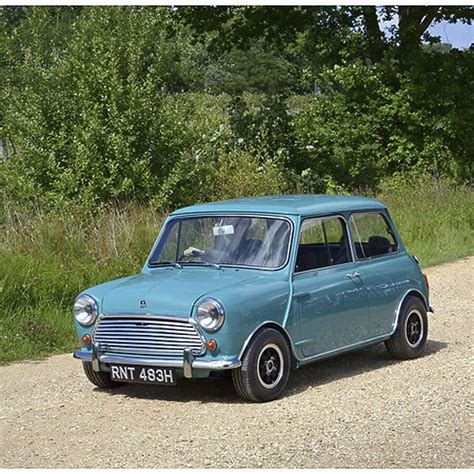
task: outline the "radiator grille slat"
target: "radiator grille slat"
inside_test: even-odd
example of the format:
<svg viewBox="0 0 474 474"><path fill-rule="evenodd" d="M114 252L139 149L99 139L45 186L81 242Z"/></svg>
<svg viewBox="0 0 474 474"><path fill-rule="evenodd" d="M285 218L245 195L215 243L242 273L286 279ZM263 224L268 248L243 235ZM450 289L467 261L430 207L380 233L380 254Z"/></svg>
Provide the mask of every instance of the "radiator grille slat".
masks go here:
<svg viewBox="0 0 474 474"><path fill-rule="evenodd" d="M106 334L115 332L120 331L127 331L136 332L145 331L150 334L156 333L158 334L181 335L181 334L194 335L196 330L191 331L187 331L183 330L183 331L176 330L170 331L170 330L145 326L140 326L134 325L136 326L124 327L120 327L120 326L112 328L113 327L107 328L100 328L96 331Z"/></svg>
<svg viewBox="0 0 474 474"><path fill-rule="evenodd" d="M181 319L175 321L158 317L147 316L141 317L114 316L101 319L97 325L93 337L94 341L100 343L103 352L126 353L136 355L151 355L155 356L170 355L182 355L185 348L190 348L195 355L203 354L205 348L204 343L195 326L187 320Z"/></svg>

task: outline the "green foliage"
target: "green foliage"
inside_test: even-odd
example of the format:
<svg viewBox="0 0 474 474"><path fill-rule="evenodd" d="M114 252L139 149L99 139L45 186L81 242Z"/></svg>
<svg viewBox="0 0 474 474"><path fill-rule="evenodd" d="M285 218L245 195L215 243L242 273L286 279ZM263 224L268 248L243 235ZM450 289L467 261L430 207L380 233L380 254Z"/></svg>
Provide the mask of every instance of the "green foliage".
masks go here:
<svg viewBox="0 0 474 474"><path fill-rule="evenodd" d="M281 50L297 56L306 74L319 71L322 64L332 67L336 64L347 63L363 58L378 63L385 57L397 57L404 67L415 66L422 41L433 45L441 39L428 33L428 29L432 24L447 21L451 23L460 22L471 24L474 17L474 8L470 6L342 6L338 6L289 6L277 7L255 6L238 6L178 7L173 14L187 24L191 25L194 33L200 38L205 38L211 51L223 52L238 48L248 50L257 42L262 41ZM390 35L386 35L383 30L387 28L389 23Z"/></svg>
<svg viewBox="0 0 474 474"><path fill-rule="evenodd" d="M287 104L287 97L281 94L275 95L262 95L258 96L246 94L245 96L237 96L232 99L228 107L230 119L232 145L237 148L258 154L264 154L283 164L291 151L293 130Z"/></svg>
<svg viewBox="0 0 474 474"><path fill-rule="evenodd" d="M311 169L313 174L321 177L328 173L337 183L350 187L374 187L383 178L397 172L414 169L427 173L448 175L458 180L468 180L472 175L473 153L466 141L474 132L474 118L473 114L474 90L471 78L474 73L473 52L461 53L454 51L440 58L430 52L424 55L425 66L422 74L392 72L393 65L356 63L346 67L336 67L326 70L320 77L321 93L307 97L306 103L300 101L299 110L294 119L295 134L298 140L298 152L294 156L300 161L292 163L295 169Z"/></svg>
<svg viewBox="0 0 474 474"><path fill-rule="evenodd" d="M167 10L136 8L92 8L83 10L65 39L68 45L64 51L51 46L51 50L35 49L35 45L49 45L48 33L42 25L52 22L48 15L52 9L31 9L19 30L12 32L11 41L18 45L20 59L14 62L15 82L7 91L5 103L4 133L15 146L9 155L13 161L8 170L24 176L40 188L41 193L33 192L43 201L57 205L72 200L94 205L112 200L134 199L147 200L159 185L162 177L173 167L176 157L167 147L167 130L169 126L163 104L165 92L180 90L190 68L183 70L189 45L183 44L179 35L170 37L167 26Z"/></svg>
<svg viewBox="0 0 474 474"><path fill-rule="evenodd" d="M218 57L205 68L203 81L206 89L214 93L227 93L234 95L242 94L246 92L257 93L279 94L294 90L298 75L296 65L290 61L279 51L260 42L243 51L235 48Z"/></svg>
<svg viewBox="0 0 474 474"><path fill-rule="evenodd" d="M367 38L353 25L363 17L368 22L373 8L332 7L185 9L130 7L67 7L53 8L7 7L0 9L0 136L8 159L0 161L0 214L12 207L35 204L43 209L65 208L72 203L98 208L117 202L153 203L160 210L231 195L236 174L231 165L237 159L254 160L254 165L245 167L256 189L244 188L251 194L290 190L321 192L375 187L383 178L411 168L468 182L472 177L474 158L469 141L474 131L474 52L425 47L417 53L417 65L408 69L391 53L375 63L367 61L367 47L376 48L376 37ZM216 27L242 38L220 55L211 51ZM263 177L268 169L279 174L276 184ZM206 32L203 41L193 40L193 28ZM264 23L264 35L252 26L257 18ZM465 14L445 9L445 15ZM216 14L219 21L205 27ZM295 91L313 91L296 97ZM415 12L404 12L415 19Z"/></svg>
<svg viewBox="0 0 474 474"><path fill-rule="evenodd" d="M215 193L210 195L208 200L213 200L228 199L247 196L270 195L282 194L286 189L285 179L282 170L273 160L264 158L256 161L254 156L245 152L234 152L229 154L224 154L219 157L216 172L208 177L208 185L213 187Z"/></svg>

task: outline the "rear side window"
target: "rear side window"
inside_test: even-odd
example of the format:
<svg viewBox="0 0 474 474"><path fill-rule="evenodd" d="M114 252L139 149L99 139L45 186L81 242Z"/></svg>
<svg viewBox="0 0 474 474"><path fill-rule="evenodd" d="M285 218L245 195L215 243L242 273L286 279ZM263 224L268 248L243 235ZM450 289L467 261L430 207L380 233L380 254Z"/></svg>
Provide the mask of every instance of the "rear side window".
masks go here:
<svg viewBox="0 0 474 474"><path fill-rule="evenodd" d="M379 213L356 213L351 215L350 222L351 232L355 244L356 254L359 259L371 258L392 253L397 251L398 245L390 225L385 216Z"/></svg>
<svg viewBox="0 0 474 474"><path fill-rule="evenodd" d="M338 217L327 217L323 218L317 218L305 219L302 224L295 271L300 272L349 262L350 258L348 242L345 229L344 221Z"/></svg>

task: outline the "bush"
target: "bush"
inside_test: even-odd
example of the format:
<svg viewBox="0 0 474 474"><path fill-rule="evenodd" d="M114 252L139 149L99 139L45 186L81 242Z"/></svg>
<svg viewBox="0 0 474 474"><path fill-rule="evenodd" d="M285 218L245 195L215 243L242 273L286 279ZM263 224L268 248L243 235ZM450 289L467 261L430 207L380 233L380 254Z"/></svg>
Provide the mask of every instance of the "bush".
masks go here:
<svg viewBox="0 0 474 474"><path fill-rule="evenodd" d="M349 188L375 188L380 181L397 173L413 170L423 174L437 173L459 181L468 181L472 175L472 152L466 142L473 132L472 83L464 78L473 74L473 53L452 52L442 57L427 53L419 57L427 63L419 70L407 72L393 71L390 64L369 65L361 62L342 67L338 66L327 70L320 76L319 93L292 101L296 106L293 124L297 147L289 165L298 172L308 168L314 176L322 177L328 174L339 184Z"/></svg>
<svg viewBox="0 0 474 474"><path fill-rule="evenodd" d="M48 26L51 22L54 9L28 9L20 28L12 30L10 49L19 56L12 59L11 74L15 80L2 88L2 120L0 134L8 146L8 166L0 165L0 181L7 184L8 199L34 200L51 207L77 202L93 207L112 200L149 202L180 160L182 155L192 153L224 123L219 109L224 109L218 97L173 96L186 81L187 69L182 66L188 61L192 46L181 35L171 36L168 25L169 9L125 8L85 8L69 25L69 29L62 42L50 40ZM36 50L37 43L45 47Z"/></svg>

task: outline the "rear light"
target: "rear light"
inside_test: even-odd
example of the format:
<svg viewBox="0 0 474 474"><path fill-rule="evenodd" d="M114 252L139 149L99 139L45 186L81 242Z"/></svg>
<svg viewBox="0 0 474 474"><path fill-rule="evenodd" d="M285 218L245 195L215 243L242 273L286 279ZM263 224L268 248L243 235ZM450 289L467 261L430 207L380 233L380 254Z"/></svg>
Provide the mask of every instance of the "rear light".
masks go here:
<svg viewBox="0 0 474 474"><path fill-rule="evenodd" d="M427 288L429 291L429 283L427 275L424 273L423 272L423 277Z"/></svg>

